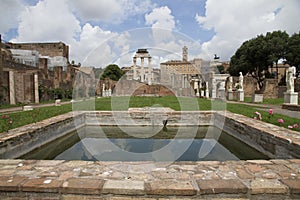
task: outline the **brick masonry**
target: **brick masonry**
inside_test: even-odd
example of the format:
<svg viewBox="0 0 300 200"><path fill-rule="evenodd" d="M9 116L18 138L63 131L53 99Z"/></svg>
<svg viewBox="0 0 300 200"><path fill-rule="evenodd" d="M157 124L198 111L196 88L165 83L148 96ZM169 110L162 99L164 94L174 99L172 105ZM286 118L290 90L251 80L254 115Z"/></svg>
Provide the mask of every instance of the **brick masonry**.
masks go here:
<svg viewBox="0 0 300 200"><path fill-rule="evenodd" d="M203 162L178 162L167 164L156 162L109 162L61 161L17 160L0 160L0 199L45 199L102 199L106 200L119 199L157 199L229 199L240 198L244 199L276 197L277 198L291 199L300 197L300 160L275 160L263 161L259 160L243 161L211 162L207 161ZM170 177L168 173L177 174L177 176ZM157 172L163 172L161 176L156 176ZM208 173L216 175L208 177ZM181 177L181 174L189 175ZM230 173L230 179L227 178ZM244 173L240 173L242 169ZM248 176L244 175L246 172ZM141 176L145 174L148 176Z"/></svg>

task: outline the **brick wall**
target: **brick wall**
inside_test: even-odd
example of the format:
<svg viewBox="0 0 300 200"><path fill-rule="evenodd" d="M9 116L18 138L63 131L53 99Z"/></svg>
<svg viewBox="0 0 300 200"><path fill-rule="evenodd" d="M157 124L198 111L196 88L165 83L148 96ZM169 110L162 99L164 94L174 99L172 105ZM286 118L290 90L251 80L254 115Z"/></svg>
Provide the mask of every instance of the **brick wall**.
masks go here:
<svg viewBox="0 0 300 200"><path fill-rule="evenodd" d="M69 61L69 47L65 44L61 42L56 42L58 43L12 43L6 44L10 46L10 48L17 49L30 50L34 50L38 51L41 55L46 56L54 57L57 56L61 56L67 58Z"/></svg>

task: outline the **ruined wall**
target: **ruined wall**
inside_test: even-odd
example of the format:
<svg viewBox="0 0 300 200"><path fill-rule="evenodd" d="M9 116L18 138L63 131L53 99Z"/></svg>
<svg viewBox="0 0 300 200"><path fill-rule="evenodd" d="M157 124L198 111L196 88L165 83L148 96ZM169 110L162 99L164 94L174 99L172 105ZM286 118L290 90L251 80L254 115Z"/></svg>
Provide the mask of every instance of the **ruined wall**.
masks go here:
<svg viewBox="0 0 300 200"><path fill-rule="evenodd" d="M266 79L265 82L264 90L263 95L264 98L278 98L278 92L279 88L278 87L278 83L277 79Z"/></svg>
<svg viewBox="0 0 300 200"><path fill-rule="evenodd" d="M113 95L122 96L174 96L174 94L171 90L166 87L162 85L149 85L141 83L135 81L127 80L118 81L116 85L112 85ZM102 85L101 88L102 90Z"/></svg>
<svg viewBox="0 0 300 200"><path fill-rule="evenodd" d="M257 87L257 81L252 77L245 77L244 75L243 85L244 89L244 93L245 97L251 97L254 93ZM239 77L233 77L233 89L235 89L234 86L238 84L239 80Z"/></svg>
<svg viewBox="0 0 300 200"><path fill-rule="evenodd" d="M280 96L281 92L279 92L278 82L277 79L266 79L264 84L264 88L262 89L264 96L264 98L277 98ZM252 97L252 93L253 95L257 89L258 91L257 80L252 77L244 77L244 85L243 83L244 89L244 93L245 97ZM234 85L238 84L238 77L233 77L233 85ZM226 86L228 90L228 80ZM233 87L233 89L235 89L234 86Z"/></svg>
<svg viewBox="0 0 300 200"><path fill-rule="evenodd" d="M15 49L30 50L34 50L38 51L41 55L53 57L60 56L67 58L69 61L69 46L61 42L56 42L58 43L8 43L7 45L11 47L9 48Z"/></svg>
<svg viewBox="0 0 300 200"><path fill-rule="evenodd" d="M300 78L299 77L295 79L295 92L298 92L298 95L300 99Z"/></svg>

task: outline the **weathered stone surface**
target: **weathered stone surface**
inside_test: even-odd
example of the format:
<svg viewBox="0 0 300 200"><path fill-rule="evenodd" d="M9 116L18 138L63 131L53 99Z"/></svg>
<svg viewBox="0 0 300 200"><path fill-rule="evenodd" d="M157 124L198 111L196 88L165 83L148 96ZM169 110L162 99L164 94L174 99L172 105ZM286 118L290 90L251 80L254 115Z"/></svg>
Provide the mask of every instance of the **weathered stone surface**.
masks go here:
<svg viewBox="0 0 300 200"><path fill-rule="evenodd" d="M291 193L294 194L300 194L300 179L285 179L280 181L282 182L282 183L288 186Z"/></svg>
<svg viewBox="0 0 300 200"><path fill-rule="evenodd" d="M235 194L243 193L247 193L248 191L248 187L243 183L237 179L232 179L230 180L198 180L197 182L200 189L200 193L203 194L216 194L221 193L232 194L237 193Z"/></svg>
<svg viewBox="0 0 300 200"><path fill-rule="evenodd" d="M108 200L104 197L90 196L84 195L86 196L80 195L62 195L61 200Z"/></svg>
<svg viewBox="0 0 300 200"><path fill-rule="evenodd" d="M29 179L24 182L21 186L21 190L25 192L45 192L54 193L58 193L59 189L62 184L62 181L60 181L53 179L39 178L35 178L33 179Z"/></svg>
<svg viewBox="0 0 300 200"><path fill-rule="evenodd" d="M104 185L102 193L107 194L113 194L132 195L143 195L145 194L145 190L144 183L143 181L123 180L107 180Z"/></svg>
<svg viewBox="0 0 300 200"><path fill-rule="evenodd" d="M147 188L147 194L156 195L176 195L183 196L190 195L194 195L197 193L197 189L193 187L192 183L188 181L165 180L164 180L158 180L160 181L155 181L146 183Z"/></svg>
<svg viewBox="0 0 300 200"><path fill-rule="evenodd" d="M255 179L251 181L251 194L286 194L287 192L287 187L280 182L276 179Z"/></svg>
<svg viewBox="0 0 300 200"><path fill-rule="evenodd" d="M64 182L62 186L61 191L63 193L84 194L100 194L104 181L99 179L94 179L76 178L71 178Z"/></svg>
<svg viewBox="0 0 300 200"><path fill-rule="evenodd" d="M15 191L13 192L19 191L19 187L22 182L27 178L25 177L18 176L14 177L8 177L2 176L4 177L0 177L0 191Z"/></svg>
<svg viewBox="0 0 300 200"><path fill-rule="evenodd" d="M152 198L140 197L110 197L110 200L156 200L156 198Z"/></svg>

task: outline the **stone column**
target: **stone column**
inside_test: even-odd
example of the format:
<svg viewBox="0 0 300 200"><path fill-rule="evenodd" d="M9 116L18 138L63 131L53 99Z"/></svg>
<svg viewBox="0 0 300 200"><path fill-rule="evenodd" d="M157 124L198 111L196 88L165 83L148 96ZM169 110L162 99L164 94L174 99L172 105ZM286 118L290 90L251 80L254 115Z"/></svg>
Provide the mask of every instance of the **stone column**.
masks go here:
<svg viewBox="0 0 300 200"><path fill-rule="evenodd" d="M151 85L153 80L153 74L151 62L151 57L148 57L148 84Z"/></svg>
<svg viewBox="0 0 300 200"><path fill-rule="evenodd" d="M206 98L209 98L209 93L208 82L206 82L206 86L205 95Z"/></svg>
<svg viewBox="0 0 300 200"><path fill-rule="evenodd" d="M199 89L199 79L195 79L194 82L194 88L196 91L196 96L199 97L200 96Z"/></svg>
<svg viewBox="0 0 300 200"><path fill-rule="evenodd" d="M225 100L226 99L225 94L225 82L222 81L220 84L220 87L218 89L218 98L222 100Z"/></svg>
<svg viewBox="0 0 300 200"><path fill-rule="evenodd" d="M185 75L182 75L182 89L185 88Z"/></svg>
<svg viewBox="0 0 300 200"><path fill-rule="evenodd" d="M15 88L14 77L14 73L13 71L9 71L9 90L10 104L16 104L15 97Z"/></svg>
<svg viewBox="0 0 300 200"><path fill-rule="evenodd" d="M102 97L105 97L105 84L102 84Z"/></svg>
<svg viewBox="0 0 300 200"><path fill-rule="evenodd" d="M144 66L144 57L141 57L141 82L142 82L146 81L144 79L145 75Z"/></svg>
<svg viewBox="0 0 300 200"><path fill-rule="evenodd" d="M212 79L212 94L211 98L214 98L212 99L216 98L216 81L214 77Z"/></svg>
<svg viewBox="0 0 300 200"><path fill-rule="evenodd" d="M233 100L233 90L232 89L233 79L231 75L228 79L228 80L227 84L228 82L228 87L227 96L228 100Z"/></svg>
<svg viewBox="0 0 300 200"><path fill-rule="evenodd" d="M136 62L136 57L133 57L133 64L134 62L133 69L133 80L137 80L137 71L136 67L137 69Z"/></svg>
<svg viewBox="0 0 300 200"><path fill-rule="evenodd" d="M39 103L39 97L38 82L38 75L36 72L34 75L34 91L35 103Z"/></svg>

